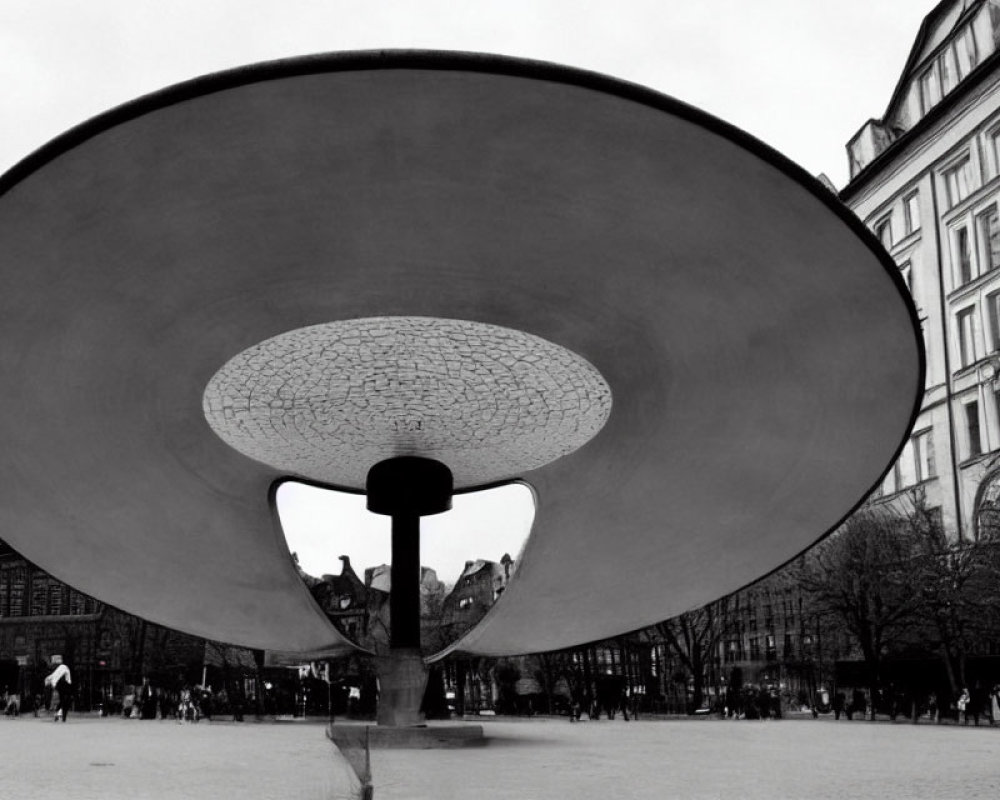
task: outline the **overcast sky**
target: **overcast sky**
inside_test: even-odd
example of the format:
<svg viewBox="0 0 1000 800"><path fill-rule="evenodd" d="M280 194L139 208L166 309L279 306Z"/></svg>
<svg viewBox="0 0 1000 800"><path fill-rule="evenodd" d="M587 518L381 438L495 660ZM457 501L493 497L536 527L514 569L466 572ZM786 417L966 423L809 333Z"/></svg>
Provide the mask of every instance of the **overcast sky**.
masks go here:
<svg viewBox="0 0 1000 800"><path fill-rule="evenodd" d="M326 51L395 48L425 48L490 52L550 61L593 70L649 86L719 116L773 146L814 174L825 173L840 188L847 180L846 141L866 119L883 114L921 21L937 0L719 0L689 3L672 0L446 2L442 0L175 0L157 3L137 0L0 0L0 172L70 127L109 108L165 86L203 74L258 61ZM294 508L286 504L282 512L308 572L340 572L336 556L348 552L358 570L388 560L388 522L381 518L374 523L380 532L362 531L361 523L320 529L318 521L347 518L339 507L322 505L314 493L296 493ZM531 494L523 490L516 498L488 499L476 522L464 517L465 544L455 550L444 518L429 524L424 560L452 582L466 559L516 554L530 519ZM506 521L507 539L475 526L500 519Z"/></svg>
<svg viewBox="0 0 1000 800"><path fill-rule="evenodd" d="M840 187L846 182L845 142L867 118L882 114L922 20L937 0L714 0L708 3L671 0L617 0L613 2L389 0L174 0L154 3L148 0L0 0L0 171L75 123L137 96L198 75L256 61L324 51L390 48L429 48L491 52L546 60L593 70L647 85L726 119L773 146L814 174L824 172Z"/></svg>

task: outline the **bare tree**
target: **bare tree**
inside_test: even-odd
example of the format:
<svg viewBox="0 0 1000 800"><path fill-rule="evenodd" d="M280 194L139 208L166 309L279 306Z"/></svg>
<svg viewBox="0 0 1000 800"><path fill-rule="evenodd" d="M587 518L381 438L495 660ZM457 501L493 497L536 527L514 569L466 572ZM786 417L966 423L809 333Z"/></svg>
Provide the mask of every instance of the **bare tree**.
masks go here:
<svg viewBox="0 0 1000 800"><path fill-rule="evenodd" d="M975 541L949 542L937 509L928 509L922 495L916 494L911 501L912 506L908 518L921 554L914 566L922 581L928 621L932 622L924 637L942 658L953 697L968 683L966 669L968 656L977 651L982 643L996 638L996 632L1000 619L1000 541L986 535Z"/></svg>
<svg viewBox="0 0 1000 800"><path fill-rule="evenodd" d="M690 714L700 707L704 701L707 672L713 661L721 635L721 616L717 602L656 624L656 631L690 676L693 684L693 695L689 709Z"/></svg>
<svg viewBox="0 0 1000 800"><path fill-rule="evenodd" d="M874 699L882 683L885 655L904 640L913 638L927 608L926 579L926 560L922 558L921 536L914 536L923 522L912 510L906 514L887 507L865 509L855 514L835 533L804 556L798 566L800 584L805 592L812 611L833 622L839 621L860 649L865 663L868 685Z"/></svg>

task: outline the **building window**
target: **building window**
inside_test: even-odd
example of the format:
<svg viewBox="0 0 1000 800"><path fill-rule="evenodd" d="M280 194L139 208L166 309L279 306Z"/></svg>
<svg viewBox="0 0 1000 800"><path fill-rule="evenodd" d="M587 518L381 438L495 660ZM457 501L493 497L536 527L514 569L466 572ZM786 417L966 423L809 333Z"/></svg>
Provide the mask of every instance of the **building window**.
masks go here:
<svg viewBox="0 0 1000 800"><path fill-rule="evenodd" d="M941 97L940 88L937 71L937 63L933 63L930 67L919 79L920 91L922 110L925 114L935 105L938 103Z"/></svg>
<svg viewBox="0 0 1000 800"><path fill-rule="evenodd" d="M921 225L920 216L919 195L917 192L913 192L904 199L904 218L906 235L920 229Z"/></svg>
<svg viewBox="0 0 1000 800"><path fill-rule="evenodd" d="M949 207L953 207L969 195L971 183L971 171L969 159L967 157L944 172Z"/></svg>
<svg viewBox="0 0 1000 800"><path fill-rule="evenodd" d="M973 278L973 269L972 252L968 228L964 225L953 230L954 254L956 269L956 286L961 286L970 282Z"/></svg>
<svg viewBox="0 0 1000 800"><path fill-rule="evenodd" d="M912 295L913 288L912 283L912 267L911 262L907 261L899 266L901 277L902 277L907 288Z"/></svg>
<svg viewBox="0 0 1000 800"><path fill-rule="evenodd" d="M965 26L961 33L957 37L955 43L955 48L960 79L965 77L973 70L977 63L977 54L971 26Z"/></svg>
<svg viewBox="0 0 1000 800"><path fill-rule="evenodd" d="M949 93L957 84L961 78L959 74L955 51L950 47L945 50L940 59L943 94Z"/></svg>
<svg viewBox="0 0 1000 800"><path fill-rule="evenodd" d="M965 404L966 423L968 442L968 457L973 457L982 454L982 444L980 432L979 411L979 406L978 401L973 400Z"/></svg>
<svg viewBox="0 0 1000 800"><path fill-rule="evenodd" d="M978 215L976 219L979 244L980 261L984 266L983 271L995 269L1000 267L1000 218L996 206L992 206L985 211Z"/></svg>
<svg viewBox="0 0 1000 800"><path fill-rule="evenodd" d="M765 637L766 655L766 660L771 661L776 660L777 655L775 638L772 634Z"/></svg>
<svg viewBox="0 0 1000 800"><path fill-rule="evenodd" d="M930 65L919 79L919 85L922 113L926 113L940 101L941 97L954 89L962 79L968 75L975 67L978 59L972 28L967 25Z"/></svg>
<svg viewBox="0 0 1000 800"><path fill-rule="evenodd" d="M969 307L959 312L957 316L959 335L959 343L961 367L966 367L977 361L975 341L976 328L974 315L975 311L974 307Z"/></svg>
<svg viewBox="0 0 1000 800"><path fill-rule="evenodd" d="M998 416L998 419L1000 419L1000 388L995 388L993 394L994 407Z"/></svg>
<svg viewBox="0 0 1000 800"><path fill-rule="evenodd" d="M903 486L902 479L902 472L898 459L887 474L882 484L882 490L880 494L886 496L891 495L902 490Z"/></svg>
<svg viewBox="0 0 1000 800"><path fill-rule="evenodd" d="M996 291L986 296L987 315L990 327L990 341L991 351L996 351L1000 350L1000 291Z"/></svg>
<svg viewBox="0 0 1000 800"><path fill-rule="evenodd" d="M976 528L976 540L995 540L1000 539L1000 485L995 474L988 481L984 482L985 488L982 492L975 518Z"/></svg>
<svg viewBox="0 0 1000 800"><path fill-rule="evenodd" d="M877 222L874 229L875 234L885 249L891 249L893 241L891 221L891 217L887 217Z"/></svg>
<svg viewBox="0 0 1000 800"><path fill-rule="evenodd" d="M760 649L759 640L756 636L749 639L749 660L756 661L760 660Z"/></svg>
<svg viewBox="0 0 1000 800"><path fill-rule="evenodd" d="M915 474L917 482L927 480L936 476L936 468L931 430L928 429L914 435L911 439L915 465Z"/></svg>

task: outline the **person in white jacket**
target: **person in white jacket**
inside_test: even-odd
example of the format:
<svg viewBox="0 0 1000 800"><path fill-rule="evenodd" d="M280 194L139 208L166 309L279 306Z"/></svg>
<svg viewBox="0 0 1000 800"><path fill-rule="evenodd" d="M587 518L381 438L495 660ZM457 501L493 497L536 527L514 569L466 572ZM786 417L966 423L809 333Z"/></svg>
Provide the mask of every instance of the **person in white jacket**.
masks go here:
<svg viewBox="0 0 1000 800"><path fill-rule="evenodd" d="M60 663L45 679L45 684L53 687L58 692L58 705L54 720L57 722L61 719L65 723L69 705L69 701L72 690L72 681L70 669L66 664Z"/></svg>

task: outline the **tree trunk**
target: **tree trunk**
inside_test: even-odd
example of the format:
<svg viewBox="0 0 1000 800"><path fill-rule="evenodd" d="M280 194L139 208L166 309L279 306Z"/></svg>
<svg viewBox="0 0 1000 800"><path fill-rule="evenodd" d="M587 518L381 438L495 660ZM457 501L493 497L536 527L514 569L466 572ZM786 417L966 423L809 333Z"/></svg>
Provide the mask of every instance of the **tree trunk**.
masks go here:
<svg viewBox="0 0 1000 800"><path fill-rule="evenodd" d="M946 642L942 641L940 645L940 652L945 668L949 684L949 688L952 696L957 696L958 692L958 688L957 679L949 647Z"/></svg>
<svg viewBox="0 0 1000 800"><path fill-rule="evenodd" d="M699 653L695 653L692 662L693 694L692 702L692 706L687 712L692 715L696 710L701 708L704 698L704 674L703 665Z"/></svg>
<svg viewBox="0 0 1000 800"><path fill-rule="evenodd" d="M265 650L254 650L253 653L255 664L255 680L256 684L255 701L255 715L258 720L264 719L264 689L263 670Z"/></svg>

